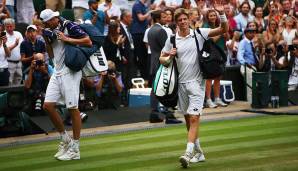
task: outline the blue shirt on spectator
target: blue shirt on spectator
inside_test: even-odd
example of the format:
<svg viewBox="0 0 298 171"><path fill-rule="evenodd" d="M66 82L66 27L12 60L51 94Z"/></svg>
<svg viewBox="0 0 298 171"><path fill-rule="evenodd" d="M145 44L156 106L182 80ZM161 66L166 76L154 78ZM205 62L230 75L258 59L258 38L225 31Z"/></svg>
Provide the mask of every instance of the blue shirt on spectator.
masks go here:
<svg viewBox="0 0 298 171"><path fill-rule="evenodd" d="M235 22L236 20L237 26L237 30L241 32L244 32L244 30L246 27L248 22L250 22L254 20L254 16L253 16L250 14L248 14L248 17L245 17L241 14L243 13L239 13L238 15L234 17Z"/></svg>
<svg viewBox="0 0 298 171"><path fill-rule="evenodd" d="M237 58L241 65L247 64L254 65L257 63L254 54L255 56L254 51L251 45L251 41L249 40L245 37L245 38L240 41L242 42L240 42L238 47Z"/></svg>
<svg viewBox="0 0 298 171"><path fill-rule="evenodd" d="M139 20L137 15L140 13L144 15L147 11L147 7L142 3L140 1L136 1L132 8L132 17L133 19L131 27L131 34L134 34L143 33L144 35L146 28L147 30L148 22L146 18L144 21L141 21Z"/></svg>
<svg viewBox="0 0 298 171"><path fill-rule="evenodd" d="M99 30L102 34L104 34L105 18L105 13L102 11L98 10L96 11L97 13L97 19L95 25ZM93 11L90 9L86 11L83 15L83 19L84 21L88 20L92 21L93 15Z"/></svg>
<svg viewBox="0 0 298 171"><path fill-rule="evenodd" d="M37 39L35 43L34 44L30 41L27 39L26 39L21 43L20 47L20 51L21 55L24 54L25 54L25 57L32 57L34 53L44 53L46 52L45 43L40 40ZM29 63L23 63L23 68L25 68L30 67L31 63L31 62Z"/></svg>

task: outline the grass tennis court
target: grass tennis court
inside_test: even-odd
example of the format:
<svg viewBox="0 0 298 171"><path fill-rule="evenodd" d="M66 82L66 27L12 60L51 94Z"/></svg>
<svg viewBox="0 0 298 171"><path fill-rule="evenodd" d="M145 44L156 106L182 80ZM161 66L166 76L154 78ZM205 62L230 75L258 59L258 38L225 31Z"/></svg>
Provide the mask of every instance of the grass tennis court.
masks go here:
<svg viewBox="0 0 298 171"><path fill-rule="evenodd" d="M61 162L56 160L52 157L56 151L58 141L54 141L43 143L13 147L0 148L0 170L7 171L27 170L50 171L57 170L61 171L74 170L85 171L90 170L131 170L135 171L142 170L162 171L167 170L183 170L178 163L178 158L185 150L186 137L184 125L163 128L159 128L147 130L82 138L80 146L81 148L81 160ZM271 170L275 171L288 170L298 170L298 116L266 116L246 119L220 121L208 122L202 123L201 132L201 144L205 152L206 162L194 164L187 170L208 170L212 171L225 170Z"/></svg>

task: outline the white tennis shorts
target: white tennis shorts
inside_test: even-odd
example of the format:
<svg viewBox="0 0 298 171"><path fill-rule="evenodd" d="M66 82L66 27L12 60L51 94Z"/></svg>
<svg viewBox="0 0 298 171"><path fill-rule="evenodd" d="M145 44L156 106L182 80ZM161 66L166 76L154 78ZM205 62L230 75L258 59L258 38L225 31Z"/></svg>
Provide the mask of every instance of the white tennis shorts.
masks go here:
<svg viewBox="0 0 298 171"><path fill-rule="evenodd" d="M178 110L185 115L189 114L192 115L201 115L203 107L205 95L205 80L198 80L194 81L185 83L179 83L178 88Z"/></svg>
<svg viewBox="0 0 298 171"><path fill-rule="evenodd" d="M72 72L62 75L56 76L58 75L54 74L51 77L46 91L45 102L49 102L62 103L66 105L66 108L78 108L79 97L80 89L80 81L82 77L82 72L80 71L78 72Z"/></svg>

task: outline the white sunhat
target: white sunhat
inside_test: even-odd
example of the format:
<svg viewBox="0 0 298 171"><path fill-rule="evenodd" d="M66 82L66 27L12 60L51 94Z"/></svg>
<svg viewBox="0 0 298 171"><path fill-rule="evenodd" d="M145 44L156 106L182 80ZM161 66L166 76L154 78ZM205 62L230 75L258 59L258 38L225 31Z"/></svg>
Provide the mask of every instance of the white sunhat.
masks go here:
<svg viewBox="0 0 298 171"><path fill-rule="evenodd" d="M55 12L50 9L47 9L43 10L40 14L40 18L41 18L43 22L47 22L48 21L54 17L55 17L59 16L59 12Z"/></svg>
<svg viewBox="0 0 298 171"><path fill-rule="evenodd" d="M28 27L27 25L27 30L31 28L32 29L37 30L37 27L34 25L29 25Z"/></svg>

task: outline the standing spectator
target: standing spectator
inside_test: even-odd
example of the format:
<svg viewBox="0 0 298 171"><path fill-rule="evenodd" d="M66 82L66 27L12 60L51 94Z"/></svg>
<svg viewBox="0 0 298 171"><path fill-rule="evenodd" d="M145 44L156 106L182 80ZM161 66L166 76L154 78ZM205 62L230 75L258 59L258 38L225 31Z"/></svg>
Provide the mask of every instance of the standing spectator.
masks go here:
<svg viewBox="0 0 298 171"><path fill-rule="evenodd" d="M281 5L282 5L282 9L281 13L282 11L282 16L287 15L294 15L291 13L293 13L292 9L292 5L290 0L282 0Z"/></svg>
<svg viewBox="0 0 298 171"><path fill-rule="evenodd" d="M74 15L75 21L79 21L79 19L83 19L83 15L88 8L89 8L88 4L86 0L72 0L72 7L74 11Z"/></svg>
<svg viewBox="0 0 298 171"><path fill-rule="evenodd" d="M119 20L120 18L121 13L120 9L116 4L115 6L112 2L112 0L105 0L105 2L100 4L98 7L98 10L105 11L107 11L107 15L110 19ZM108 24L105 24L105 28L104 33L105 37L108 33Z"/></svg>
<svg viewBox="0 0 298 171"><path fill-rule="evenodd" d="M254 9L255 8L255 4L253 0L237 0L238 6L239 6L244 2L248 2L250 6L250 9Z"/></svg>
<svg viewBox="0 0 298 171"><path fill-rule="evenodd" d="M252 72L256 72L257 70L258 63L258 59L256 55L255 49L252 41L255 36L256 32L256 30L250 28L246 28L244 32L244 38L241 40L238 48L237 57L238 60L241 65L240 70L241 73L245 79L247 85L246 88L247 96L247 100L250 102L252 102L252 91L250 88L252 85Z"/></svg>
<svg viewBox="0 0 298 171"><path fill-rule="evenodd" d="M197 6L194 0L182 0L181 6L179 7L186 9L188 9L189 11L189 9L197 7Z"/></svg>
<svg viewBox="0 0 298 171"><path fill-rule="evenodd" d="M46 0L46 9L50 9L54 11L61 11L65 8L66 2L66 0Z"/></svg>
<svg viewBox="0 0 298 171"><path fill-rule="evenodd" d="M263 7L261 6L256 6L258 7L254 8L253 13L255 17L255 20L258 26L257 31L258 29L258 33L262 33L266 28L265 19L264 21L263 12Z"/></svg>
<svg viewBox="0 0 298 171"><path fill-rule="evenodd" d="M26 38L22 42L20 46L21 62L22 60L23 68L23 74L25 75L24 77L26 80L26 75L27 75L30 69L30 67L34 58L35 54L40 53L45 54L46 50L45 47L45 43L38 39L37 38L37 27L34 25L30 25L27 27L26 34Z"/></svg>
<svg viewBox="0 0 298 171"><path fill-rule="evenodd" d="M282 17L280 14L278 6L278 4L277 4L272 1L270 1L269 6L269 14L267 16L266 15L264 19L266 23L268 23L272 20L275 20L278 24L279 22Z"/></svg>
<svg viewBox="0 0 298 171"><path fill-rule="evenodd" d="M253 21L254 18L250 13L251 8L249 3L245 1L239 6L240 12L237 16L234 17L234 18L237 24L237 30L241 32L243 32L244 31L246 27L248 22L251 21Z"/></svg>
<svg viewBox="0 0 298 171"><path fill-rule="evenodd" d="M197 37L200 50L202 49L204 43L204 39L217 36L227 32L228 28L227 19L224 13L224 7L220 4L215 4L214 7L220 14L220 18L221 26L213 29L207 28L200 28L201 35L196 31L190 30L190 23L188 14L185 9L178 9L175 13L175 20L179 28L175 38L177 48L173 48L169 38L167 40L161 54L160 59L161 64L166 65L177 55L177 63L179 75L178 82L178 108L184 115L186 123L187 133L187 143L185 153L178 159L183 167L188 167L190 162L195 162L204 161L205 159L203 152L200 146L198 133L200 117L202 114L203 103L205 94L205 82L200 71L198 63L198 52L194 36Z"/></svg>
<svg viewBox="0 0 298 171"><path fill-rule="evenodd" d="M291 45L293 40L296 36L298 36L296 25L295 18L292 17L292 16L288 16L284 19L285 21L284 20L284 25L281 35L282 33L283 40L285 40L287 44L287 45Z"/></svg>
<svg viewBox="0 0 298 171"><path fill-rule="evenodd" d="M151 50L150 65L150 82L152 86L153 85L154 79L160 64L159 59L162 48L163 48L168 37L168 35L162 25L166 24L165 23L165 18L167 17L164 11L158 10L151 13L153 22L154 23L152 27L150 29L148 33L148 43ZM150 95L151 101L150 99L151 109L152 110L149 119L151 123L158 122L162 122L163 120L159 118L158 114L160 110L159 111L158 103L159 103L154 94L153 89L152 90ZM172 113L170 113L167 109L162 113L166 115L166 119L165 123L168 124L172 124L181 123L181 121L177 120Z"/></svg>
<svg viewBox="0 0 298 171"><path fill-rule="evenodd" d="M103 35L104 33L104 27L106 23L109 23L109 18L106 12L108 11L106 11L104 12L100 10L98 10L98 4L97 0L89 0L88 2L89 8L83 15L83 19L86 23L87 21L89 22L96 26Z"/></svg>
<svg viewBox="0 0 298 171"><path fill-rule="evenodd" d="M1 33L6 33L1 30L0 41L0 86L8 86L9 84L9 75L7 58L8 57L10 56L10 51L6 44L7 40L6 36L3 34Z"/></svg>
<svg viewBox="0 0 298 171"><path fill-rule="evenodd" d="M80 81L82 76L82 72L73 72L64 64L65 54L65 47L66 43L77 45L81 45L90 47L92 43L89 37L79 26L72 22L69 22L66 26L64 30L60 24L63 22L63 18L59 17L59 12L54 12L50 9L46 9L41 12L40 17L44 23L46 28L51 30L44 30L44 35L52 41L50 45L52 47L54 56L55 70L50 79L47 89L43 108L49 115L51 120L60 134L61 136L61 141L58 150L54 157L60 160L76 160L80 159L79 142L81 126L81 121L80 112L78 109L79 95ZM65 103L66 107L71 115L73 132L73 139L69 136L65 130L63 122L60 115L56 110L56 103L59 101ZM55 33L51 32L55 30Z"/></svg>
<svg viewBox="0 0 298 171"><path fill-rule="evenodd" d="M121 34L126 38L120 52L121 54L121 67L119 68L121 72L124 85L124 90L122 93L122 98L124 105L127 105L127 96L128 91L131 87L131 79L135 77L136 77L137 67L137 63L136 58L134 54L134 44L132 36L130 32L129 28L132 22L132 15L130 11L128 10L123 10L120 18L121 18L120 24Z"/></svg>
<svg viewBox="0 0 298 171"><path fill-rule="evenodd" d="M134 3L132 10L132 15L133 19L131 27L131 32L134 44L134 48L136 59L137 57L138 65L138 69L139 69L141 73L141 77L142 77L146 80L148 80L149 75L148 71L149 71L147 63L148 59L147 55L146 46L144 42L143 41L144 34L146 29L148 25L148 19L150 16L150 11L147 12L147 8L146 4L147 0L139 0Z"/></svg>
<svg viewBox="0 0 298 171"><path fill-rule="evenodd" d="M6 7L10 15L10 19L11 18L15 19L15 9L14 11L15 7L15 0L6 0Z"/></svg>
<svg viewBox="0 0 298 171"><path fill-rule="evenodd" d="M220 98L220 82L221 76L218 77L214 79L207 79L206 82L206 106L210 108L215 108L218 106L226 107L227 106ZM202 27L205 28L215 28L219 27L220 23L219 24L219 19L215 10L211 9L209 9L206 14L206 22L204 23ZM225 46L225 42L224 35L217 35L219 36L211 37L210 38L214 43L224 51ZM213 87L214 97L215 101L213 102L211 98L211 94L212 82L213 80Z"/></svg>
<svg viewBox="0 0 298 171"><path fill-rule="evenodd" d="M200 14L198 9L196 8L192 8L191 10L190 8L189 15L191 23L191 28L195 29L201 27L202 27L203 23L203 16Z"/></svg>
<svg viewBox="0 0 298 171"><path fill-rule="evenodd" d="M265 43L266 44L273 42L277 44L280 40L284 40L283 39L281 32L278 27L278 22L276 20L272 19L271 19L268 24L267 28L263 33L263 35Z"/></svg>
<svg viewBox="0 0 298 171"><path fill-rule="evenodd" d="M1 24L2 22L5 18L10 18L10 13L6 6L6 0L3 0L1 4L0 5L0 20Z"/></svg>
<svg viewBox="0 0 298 171"><path fill-rule="evenodd" d="M229 26L229 38L233 36L234 31L237 30L237 24L234 18L235 11L233 11L233 9L229 4L225 4L224 6L226 17L227 15Z"/></svg>
<svg viewBox="0 0 298 171"><path fill-rule="evenodd" d="M9 58L6 60L8 60L8 64L10 75L10 85L16 85L21 84L22 78L22 67L20 49L20 44L23 40L22 34L20 32L16 31L14 31L15 29L15 23L14 19L9 18L4 20L4 24L6 32L7 32L6 37L7 35L7 45L9 48L11 52L11 54Z"/></svg>
<svg viewBox="0 0 298 171"><path fill-rule="evenodd" d="M164 26L171 29L172 33L172 34L176 32L176 24L174 22L174 16L173 12L174 14L173 10L172 10L169 8L168 8L164 10L166 15L167 15L166 21L165 22L166 24Z"/></svg>
<svg viewBox="0 0 298 171"><path fill-rule="evenodd" d="M16 16L17 14L17 22L20 23L32 24L32 20L34 16L35 12L34 6L33 4L33 0L19 0L16 5L17 7L17 11ZM51 0L52 2L54 1L52 0Z"/></svg>
<svg viewBox="0 0 298 171"><path fill-rule="evenodd" d="M103 45L103 47L107 60L113 61L115 65L116 63L116 68L119 68L119 66L121 59L120 52L120 48L122 48L126 37L120 34L120 24L118 21L112 20L111 19L110 23L107 37L105 38L105 42Z"/></svg>

